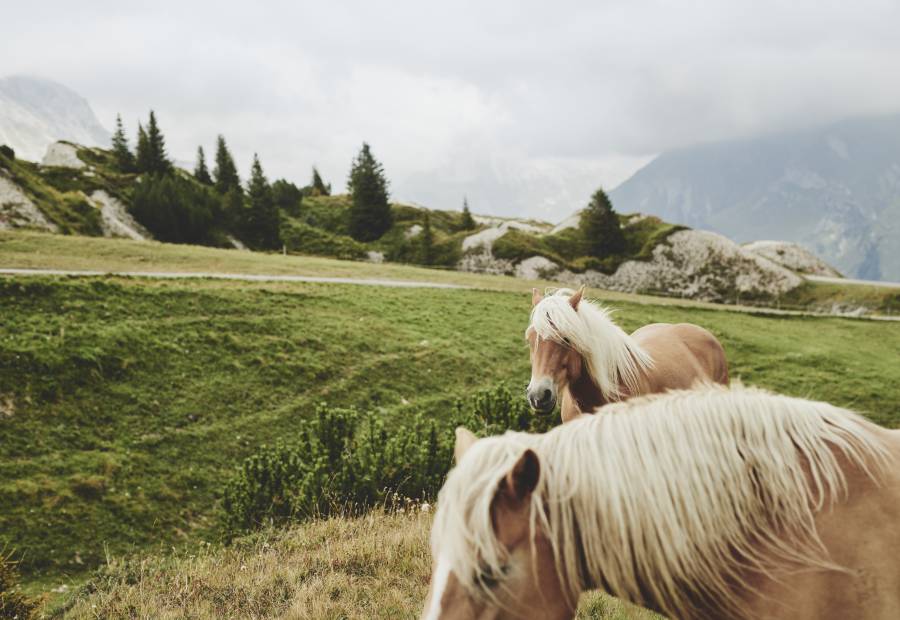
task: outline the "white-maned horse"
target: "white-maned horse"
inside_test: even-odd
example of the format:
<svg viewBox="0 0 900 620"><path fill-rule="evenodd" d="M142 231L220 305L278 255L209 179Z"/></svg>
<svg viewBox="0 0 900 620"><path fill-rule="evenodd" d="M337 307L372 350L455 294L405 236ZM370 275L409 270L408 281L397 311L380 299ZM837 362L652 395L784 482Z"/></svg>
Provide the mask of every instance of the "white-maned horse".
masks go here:
<svg viewBox="0 0 900 620"><path fill-rule="evenodd" d="M565 288L545 297L533 288L531 323L526 331L531 353L532 375L527 390L528 401L535 410L545 413L552 412L560 396L561 421L566 422L606 404L639 395L660 392L670 389L687 389L699 382L729 383L728 366L723 347L713 334L699 326L687 323L672 324L656 323L643 326L629 335L612 321L609 311L583 298L584 287L575 293Z"/></svg>
<svg viewBox="0 0 900 620"><path fill-rule="evenodd" d="M606 406L594 416L585 416L540 435L513 433L478 440L464 428L457 431L456 464L440 493L432 533L434 574L422 618L572 618L581 592L596 588L676 618L900 619L900 431L885 430L849 411L826 404L739 387L713 387L641 397Z"/></svg>

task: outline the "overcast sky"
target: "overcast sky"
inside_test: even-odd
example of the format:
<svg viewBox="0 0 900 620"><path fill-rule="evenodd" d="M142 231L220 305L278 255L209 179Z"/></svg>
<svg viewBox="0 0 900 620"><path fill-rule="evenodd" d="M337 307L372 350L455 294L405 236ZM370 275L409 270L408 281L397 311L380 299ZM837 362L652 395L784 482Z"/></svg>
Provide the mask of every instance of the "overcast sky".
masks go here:
<svg viewBox="0 0 900 620"><path fill-rule="evenodd" d="M139 2L5 2L0 30L0 75L33 74L65 83L88 99L103 124L110 128L120 111L130 132L151 106L157 112L174 158L191 161L198 143L212 150L216 134L224 133L244 172L256 150L268 175L305 183L314 163L337 188L343 188L352 157L365 139L386 168L394 198L457 209L465 192L475 211L559 220L584 202L594 186L613 187L659 151L692 143L796 127L856 115L900 112L900 2L857 0L853 2L806 1L652 2L400 1L230 2L217 1Z"/></svg>

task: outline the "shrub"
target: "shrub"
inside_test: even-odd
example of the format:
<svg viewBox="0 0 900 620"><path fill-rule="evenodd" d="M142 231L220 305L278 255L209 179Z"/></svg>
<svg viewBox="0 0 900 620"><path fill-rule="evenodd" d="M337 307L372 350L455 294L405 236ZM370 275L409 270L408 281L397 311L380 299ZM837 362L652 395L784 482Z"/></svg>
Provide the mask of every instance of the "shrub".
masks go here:
<svg viewBox="0 0 900 620"><path fill-rule="evenodd" d="M282 225L281 232L282 240L289 251L310 254L328 256L348 260L365 258L367 254L366 247L348 236L332 233L297 220L288 220Z"/></svg>
<svg viewBox="0 0 900 620"><path fill-rule="evenodd" d="M12 148L7 145L0 145L0 153L5 157L11 161L15 159L15 152Z"/></svg>
<svg viewBox="0 0 900 620"><path fill-rule="evenodd" d="M453 428L461 424L482 435L499 433L509 429L543 431L553 424L554 416L534 416L521 395L514 395L505 385L476 394L467 407L459 402L449 416L438 421L415 414L389 427L378 413L320 406L313 417L301 421L296 442L263 447L243 462L232 479L226 483L223 495L223 522L227 535L231 536L264 524L327 516L335 512L356 513L378 504L389 505L397 502L434 499L451 464L454 441Z"/></svg>
<svg viewBox="0 0 900 620"><path fill-rule="evenodd" d="M5 618L25 620L36 616L36 612L40 605L40 602L25 595L21 590L19 579L19 575L14 562L7 556L0 554L0 618Z"/></svg>

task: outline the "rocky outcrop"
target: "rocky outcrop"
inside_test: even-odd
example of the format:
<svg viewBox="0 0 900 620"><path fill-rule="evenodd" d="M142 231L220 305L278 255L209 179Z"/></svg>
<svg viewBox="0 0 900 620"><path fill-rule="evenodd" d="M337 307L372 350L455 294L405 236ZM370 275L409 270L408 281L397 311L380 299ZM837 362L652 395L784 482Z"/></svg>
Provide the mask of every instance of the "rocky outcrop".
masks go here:
<svg viewBox="0 0 900 620"><path fill-rule="evenodd" d="M531 257L517 264L493 257L488 250L466 254L458 266L462 270L513 275L529 279L552 278L559 281L577 283L626 292L642 292L712 301L733 302L741 299L777 297L802 284L804 279L792 271L766 258L750 252L721 235L706 231L685 230L673 233L662 243L655 248L650 259L645 261L626 261L612 275L590 270L578 274L562 269L551 260L540 256Z"/></svg>
<svg viewBox="0 0 900 620"><path fill-rule="evenodd" d="M101 225L104 236L128 238L135 240L143 240L152 239L152 235L130 215L121 201L102 190L92 192L90 199L100 208L101 220Z"/></svg>
<svg viewBox="0 0 900 620"><path fill-rule="evenodd" d="M34 203L18 186L0 170L0 229L21 228L30 228L54 232L58 232L58 227L47 219Z"/></svg>
<svg viewBox="0 0 900 620"><path fill-rule="evenodd" d="M56 142L49 145L46 153L41 163L45 166L54 166L80 169L85 167L85 163L78 158L77 153L77 147L69 143L63 142Z"/></svg>
<svg viewBox="0 0 900 620"><path fill-rule="evenodd" d="M743 245L744 249L798 273L812 275L830 277L843 277L840 273L821 259L799 245L783 241L756 241Z"/></svg>
<svg viewBox="0 0 900 620"><path fill-rule="evenodd" d="M563 272L557 277L594 286L628 292L646 292L704 300L732 302L749 298L773 298L788 292L804 282L802 277L771 261L747 251L723 236L707 231L684 230L674 233L654 249L651 261L626 261L611 275L590 271L565 278Z"/></svg>

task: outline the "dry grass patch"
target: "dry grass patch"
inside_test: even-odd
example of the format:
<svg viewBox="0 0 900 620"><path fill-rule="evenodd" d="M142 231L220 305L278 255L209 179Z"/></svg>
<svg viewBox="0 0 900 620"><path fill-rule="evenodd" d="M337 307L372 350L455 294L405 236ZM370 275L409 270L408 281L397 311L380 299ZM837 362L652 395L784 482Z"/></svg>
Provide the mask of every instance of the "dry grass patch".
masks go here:
<svg viewBox="0 0 900 620"><path fill-rule="evenodd" d="M195 552L166 556L148 556L114 560L53 616L69 618L156 618L160 619L277 618L296 620L317 620L355 618L417 618L425 599L431 567L428 537L432 518L423 512L386 514L376 512L354 519L337 518L313 522L282 530L270 530L242 539L226 549L202 545ZM583 597L578 618L651 618L650 613L597 593Z"/></svg>

